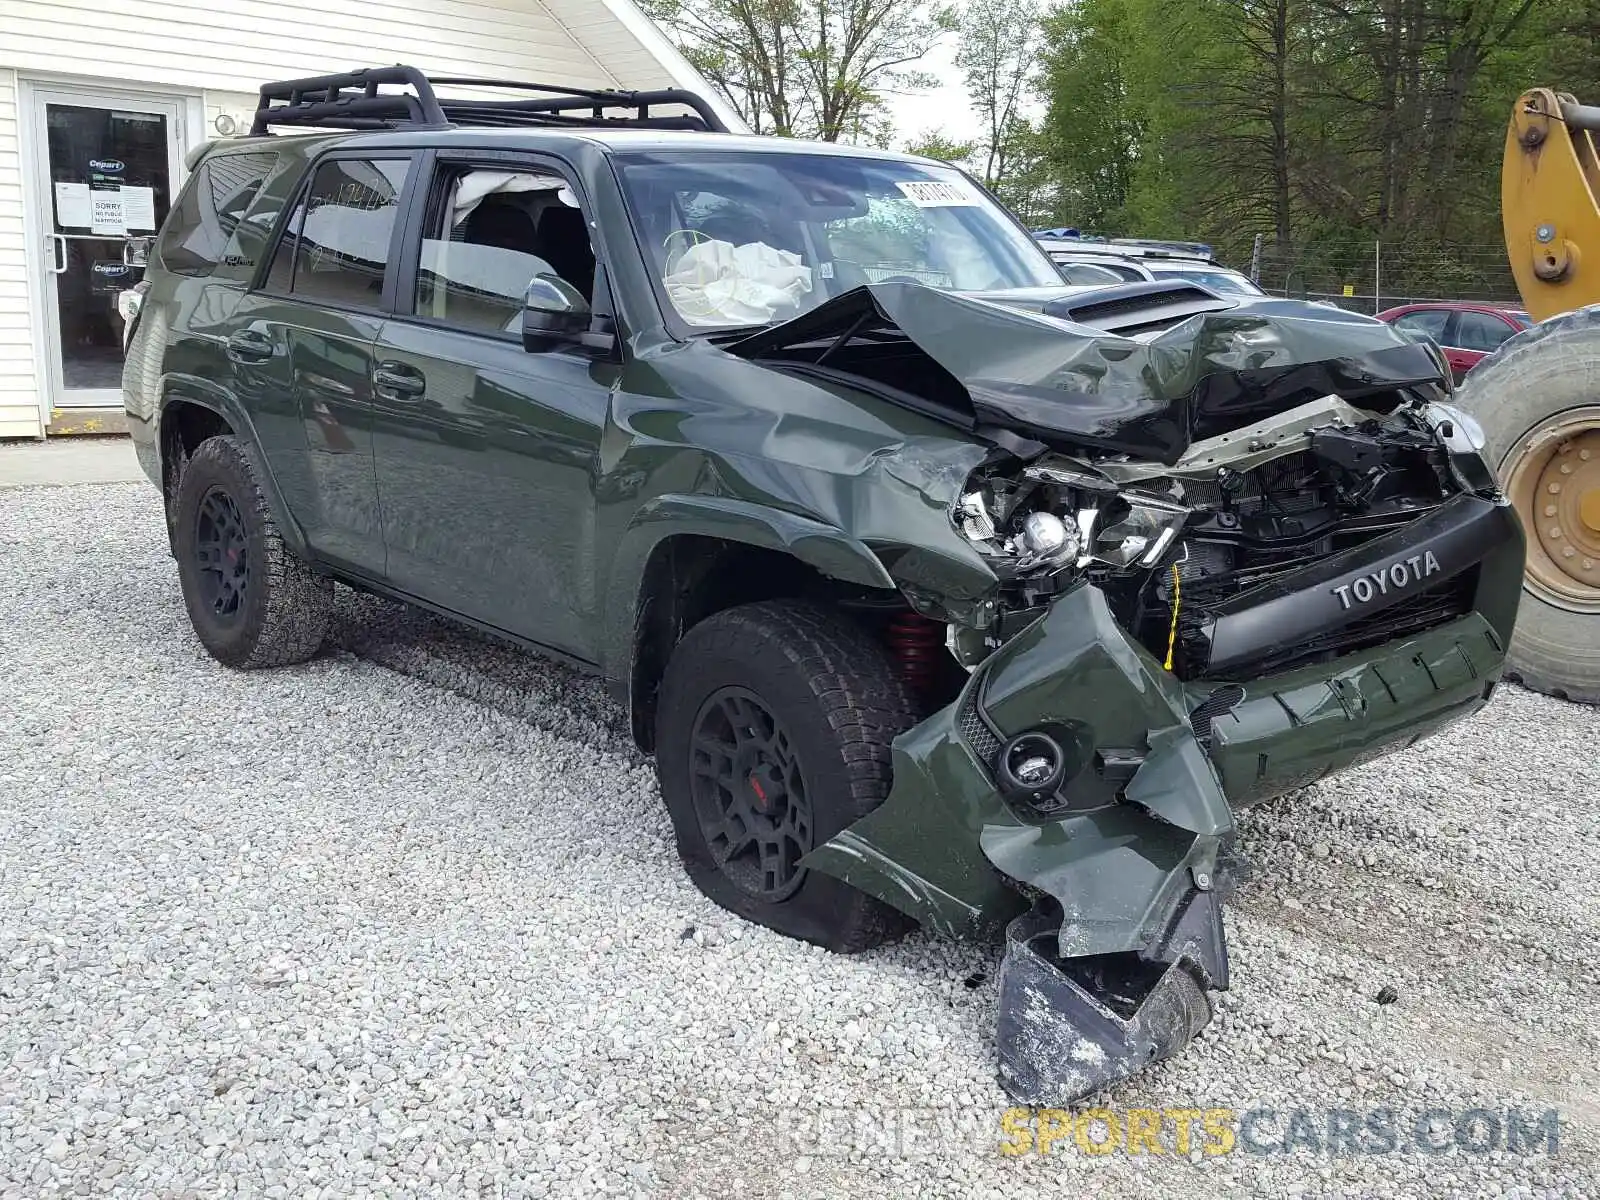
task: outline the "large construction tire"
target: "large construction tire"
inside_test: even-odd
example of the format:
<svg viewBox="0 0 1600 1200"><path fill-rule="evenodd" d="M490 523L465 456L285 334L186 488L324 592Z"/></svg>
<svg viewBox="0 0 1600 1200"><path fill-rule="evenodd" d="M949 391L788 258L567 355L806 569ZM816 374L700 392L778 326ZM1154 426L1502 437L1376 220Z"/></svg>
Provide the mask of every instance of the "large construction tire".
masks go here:
<svg viewBox="0 0 1600 1200"><path fill-rule="evenodd" d="M1488 454L1525 527L1528 547L1522 601L1506 674L1541 693L1600 704L1600 304L1558 316L1519 334L1468 374L1454 402L1481 423L1487 439Z"/></svg>

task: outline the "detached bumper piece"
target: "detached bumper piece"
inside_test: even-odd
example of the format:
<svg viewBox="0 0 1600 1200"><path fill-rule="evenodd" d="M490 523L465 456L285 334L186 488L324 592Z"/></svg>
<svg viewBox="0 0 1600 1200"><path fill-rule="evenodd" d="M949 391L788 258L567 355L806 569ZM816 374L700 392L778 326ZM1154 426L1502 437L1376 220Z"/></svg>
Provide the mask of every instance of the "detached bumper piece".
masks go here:
<svg viewBox="0 0 1600 1200"><path fill-rule="evenodd" d="M1168 939L1161 954L1149 957L1133 952L1063 960L1057 950L1063 911L1048 899L1009 923L1001 971L997 1039L1000 1080L1007 1093L1023 1105L1068 1106L1179 1052L1209 1023L1212 1013L1205 987L1227 985L1219 908L1210 894L1195 893L1174 933L1190 948L1197 937L1204 947L1197 956L1178 955L1175 939ZM1222 979L1206 979L1210 971L1221 971Z"/></svg>

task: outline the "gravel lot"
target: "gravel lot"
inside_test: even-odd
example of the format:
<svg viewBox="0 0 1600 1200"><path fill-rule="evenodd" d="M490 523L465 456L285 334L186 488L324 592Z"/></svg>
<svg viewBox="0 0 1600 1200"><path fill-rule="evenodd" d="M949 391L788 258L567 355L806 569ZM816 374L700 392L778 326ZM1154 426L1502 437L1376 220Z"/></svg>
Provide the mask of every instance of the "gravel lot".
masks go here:
<svg viewBox="0 0 1600 1200"><path fill-rule="evenodd" d="M1306 1109L1320 1125L1326 1109L1561 1109L1558 1153L1328 1154L1086 1155L1069 1138L1048 1155L998 1153L1005 1098L993 1081L994 949L921 937L856 958L833 957L742 924L700 898L679 870L648 762L627 748L620 715L593 682L375 600L344 596L339 648L304 668L241 676L205 658L185 620L153 489L117 485L10 491L0 503L0 1195L102 1194L843 1196L1188 1195L1600 1196L1600 1049L1598 712L1507 688L1485 714L1433 741L1246 817L1243 846L1258 870L1229 916L1235 981L1208 1033L1184 1055L1111 1093L1112 1107ZM816 1138L818 1113L858 1123L855 1134ZM859 1131L923 1131L893 1153Z"/></svg>

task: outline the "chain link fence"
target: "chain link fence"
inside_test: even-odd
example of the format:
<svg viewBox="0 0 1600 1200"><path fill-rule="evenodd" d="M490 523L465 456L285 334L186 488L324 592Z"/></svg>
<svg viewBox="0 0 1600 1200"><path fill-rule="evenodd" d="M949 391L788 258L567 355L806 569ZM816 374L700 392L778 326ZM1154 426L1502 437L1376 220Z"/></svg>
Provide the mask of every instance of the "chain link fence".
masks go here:
<svg viewBox="0 0 1600 1200"><path fill-rule="evenodd" d="M1516 309L1521 305L1504 244L1416 244L1402 241L1354 240L1283 246L1266 236L1214 244L1218 260L1252 275L1264 289L1275 294L1304 299L1329 301L1356 311L1374 313L1403 304L1430 301L1476 302Z"/></svg>

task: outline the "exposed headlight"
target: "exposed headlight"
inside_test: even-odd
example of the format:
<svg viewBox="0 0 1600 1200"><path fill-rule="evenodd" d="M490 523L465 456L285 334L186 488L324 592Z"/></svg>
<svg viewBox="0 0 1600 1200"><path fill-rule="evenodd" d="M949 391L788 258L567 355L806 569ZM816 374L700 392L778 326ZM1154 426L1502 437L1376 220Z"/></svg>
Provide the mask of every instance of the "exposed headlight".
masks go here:
<svg viewBox="0 0 1600 1200"><path fill-rule="evenodd" d="M1431 422L1440 432L1448 448L1458 453L1469 451L1482 452L1487 444L1484 431L1474 418L1452 405L1436 403L1431 406L1430 416ZM1443 427L1447 424L1452 427L1448 433Z"/></svg>
<svg viewBox="0 0 1600 1200"><path fill-rule="evenodd" d="M1077 524L1069 525L1053 513L1041 511L1027 513L1022 522L1021 530L1016 539L1017 546L1020 551L1017 564L1020 571L1029 572L1045 567L1060 565L1077 559L1081 547Z"/></svg>
<svg viewBox="0 0 1600 1200"><path fill-rule="evenodd" d="M1187 507L1162 498L1125 492L1121 498L1128 504L1126 514L1103 525L1090 553L1092 558L1114 567L1149 567L1155 565L1176 538L1190 512Z"/></svg>
<svg viewBox="0 0 1600 1200"><path fill-rule="evenodd" d="M1142 492L1097 488L1092 492L1076 488L997 493L984 486L961 495L954 516L963 534L1008 577L1052 576L1064 568L1084 569L1096 563L1119 571L1147 568L1157 564L1178 536L1191 510L1173 499Z"/></svg>

